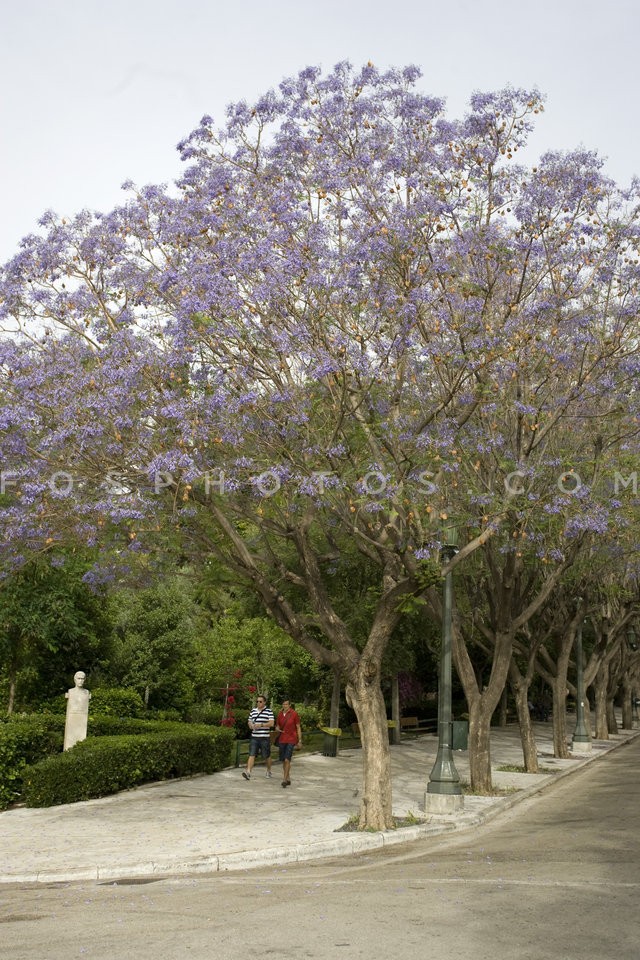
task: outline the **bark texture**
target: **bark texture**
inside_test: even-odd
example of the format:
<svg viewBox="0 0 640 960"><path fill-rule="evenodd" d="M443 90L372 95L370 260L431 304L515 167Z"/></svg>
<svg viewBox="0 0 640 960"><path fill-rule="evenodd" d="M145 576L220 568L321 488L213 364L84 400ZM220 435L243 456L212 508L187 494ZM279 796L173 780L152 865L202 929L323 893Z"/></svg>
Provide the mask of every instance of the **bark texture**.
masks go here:
<svg viewBox="0 0 640 960"><path fill-rule="evenodd" d="M362 792L359 819L359 829L383 830L393 828L392 793L388 729L385 702L381 691L379 669L373 662L362 661L349 677L346 688L347 701L355 712L359 723L363 755L362 771L363 769Z"/></svg>

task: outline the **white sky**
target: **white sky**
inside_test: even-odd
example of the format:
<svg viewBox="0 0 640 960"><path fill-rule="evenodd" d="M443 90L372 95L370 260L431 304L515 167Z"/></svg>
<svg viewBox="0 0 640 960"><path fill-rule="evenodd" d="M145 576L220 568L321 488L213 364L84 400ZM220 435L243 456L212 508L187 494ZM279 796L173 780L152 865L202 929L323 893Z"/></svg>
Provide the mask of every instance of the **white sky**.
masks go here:
<svg viewBox="0 0 640 960"><path fill-rule="evenodd" d="M139 184L172 181L181 169L175 146L207 112L223 125L225 104L242 99L251 100L311 63L328 69L344 58L359 66L370 59L380 68L417 63L425 74L420 86L429 94L447 97L451 115L461 115L472 90L538 86L549 98L532 143L537 154L549 148L569 149L583 144L608 158L606 171L624 185L640 170L640 110L637 92L640 45L640 2L634 0L416 0L110 0L0 0L0 262L10 258L47 208L69 216L84 208L108 210L124 198L119 186L128 178Z"/></svg>

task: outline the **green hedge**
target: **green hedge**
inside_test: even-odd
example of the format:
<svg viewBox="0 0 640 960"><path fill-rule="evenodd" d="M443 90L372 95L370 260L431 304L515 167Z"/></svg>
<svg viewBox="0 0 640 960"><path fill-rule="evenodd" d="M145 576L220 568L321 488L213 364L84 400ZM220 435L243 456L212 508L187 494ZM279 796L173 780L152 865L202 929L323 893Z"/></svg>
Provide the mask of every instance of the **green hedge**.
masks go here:
<svg viewBox="0 0 640 960"><path fill-rule="evenodd" d="M200 728L181 732L127 735L90 738L75 745L71 750L47 758L24 771L24 798L28 807L42 807L75 802L105 796L149 782L204 773L210 774L229 765L233 734L225 729Z"/></svg>
<svg viewBox="0 0 640 960"><path fill-rule="evenodd" d="M23 800L23 770L27 765L34 764L48 756L60 754L63 746L65 716L51 713L36 714L17 714L0 720L0 809L6 809L10 804ZM164 736L193 731L193 726L173 721L150 721L127 717L105 716L90 716L88 723L87 742L104 737L160 734Z"/></svg>
<svg viewBox="0 0 640 960"><path fill-rule="evenodd" d="M179 720L140 719L131 717L121 717L105 714L98 714L94 715L90 713L88 718L87 737L158 732L157 733L189 729L189 725ZM37 714L17 714L4 719L0 724L0 732L7 727L19 727L25 729L31 725L37 728L45 727L46 729L64 732L65 724L65 716L51 713L41 713Z"/></svg>
<svg viewBox="0 0 640 960"><path fill-rule="evenodd" d="M23 776L26 767L51 754L62 751L64 725L52 725L48 717L31 717L28 723L0 723L0 809L5 809L11 804L21 799L23 788Z"/></svg>
<svg viewBox="0 0 640 960"><path fill-rule="evenodd" d="M127 687L92 687L89 711L101 714L132 717L143 717L146 713L143 699L135 689ZM39 703L35 709L40 713L49 713L65 715L68 702L63 693Z"/></svg>
<svg viewBox="0 0 640 960"><path fill-rule="evenodd" d="M192 726L181 721L147 720L130 717L120 717L104 715L89 716L87 732L87 738L110 736L131 735L158 733L170 733L188 730Z"/></svg>
<svg viewBox="0 0 640 960"><path fill-rule="evenodd" d="M65 715L51 713L13 715L0 721L0 809L5 809L11 804L23 799L23 780L24 768L52 755L52 761L69 762L61 758L74 754L80 748L105 738L147 737L160 736L168 742L174 742L175 737L189 736L196 732L223 736L225 744L231 742L236 736L244 740L249 734L246 722L248 710L236 711L236 728L188 724L180 721L138 719L133 717L94 714L90 711L88 722L87 739L62 755ZM304 731L310 732L319 725L317 707L298 707ZM154 770L152 775L106 790L91 794L95 796L105 795L149 780L163 779L165 775L161 770ZM231 764L230 750L225 748L227 752L216 770ZM66 799L58 799L54 803L73 802ZM168 776L180 776L189 774L172 773ZM210 772L204 768L193 772ZM78 795L74 800L86 798Z"/></svg>

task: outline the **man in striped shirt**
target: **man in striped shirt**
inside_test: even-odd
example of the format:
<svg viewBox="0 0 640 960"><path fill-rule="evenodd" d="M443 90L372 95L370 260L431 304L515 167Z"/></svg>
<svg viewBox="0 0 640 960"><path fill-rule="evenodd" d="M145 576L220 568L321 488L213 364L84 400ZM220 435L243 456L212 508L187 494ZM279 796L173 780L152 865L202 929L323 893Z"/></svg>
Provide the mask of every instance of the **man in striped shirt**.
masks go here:
<svg viewBox="0 0 640 960"><path fill-rule="evenodd" d="M258 754L266 760L267 768L266 776L270 779L272 775L271 768L272 763L271 754L270 734L275 724L274 714L266 705L266 700L265 696L258 696L256 705L249 714L248 723L251 733L247 769L242 771L242 776L249 781L251 777L251 772Z"/></svg>

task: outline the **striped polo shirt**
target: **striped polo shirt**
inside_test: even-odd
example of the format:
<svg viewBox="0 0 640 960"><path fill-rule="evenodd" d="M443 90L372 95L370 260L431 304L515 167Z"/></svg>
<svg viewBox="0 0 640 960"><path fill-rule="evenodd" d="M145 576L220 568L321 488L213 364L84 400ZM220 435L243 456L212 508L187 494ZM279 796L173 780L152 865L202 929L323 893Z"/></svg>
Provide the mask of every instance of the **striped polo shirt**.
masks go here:
<svg viewBox="0 0 640 960"><path fill-rule="evenodd" d="M249 715L249 722L256 723L268 723L275 720L274 715L271 709L265 706L260 710L253 708ZM263 728L265 729L252 730L251 732L253 737L260 738L270 738L270 728Z"/></svg>

